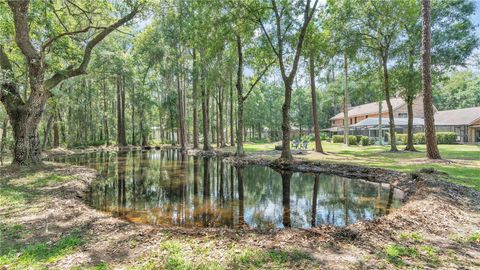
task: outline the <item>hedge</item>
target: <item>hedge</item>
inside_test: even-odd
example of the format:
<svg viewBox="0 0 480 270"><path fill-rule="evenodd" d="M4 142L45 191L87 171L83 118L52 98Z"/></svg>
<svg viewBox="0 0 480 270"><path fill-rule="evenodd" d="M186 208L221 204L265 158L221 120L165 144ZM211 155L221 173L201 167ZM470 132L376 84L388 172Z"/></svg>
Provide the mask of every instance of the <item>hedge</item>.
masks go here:
<svg viewBox="0 0 480 270"><path fill-rule="evenodd" d="M437 132L436 135L438 144L455 144L457 139L457 134L454 132ZM415 133L413 136L413 143L416 144L425 144L426 142L425 133ZM397 143L399 144L401 143L406 144L407 142L407 134L397 134Z"/></svg>
<svg viewBox="0 0 480 270"><path fill-rule="evenodd" d="M344 136L342 135L335 135L332 137L333 143L344 143ZM357 145L357 137L354 135L348 135L349 145Z"/></svg>
<svg viewBox="0 0 480 270"><path fill-rule="evenodd" d="M343 143L344 141L344 136L342 135L333 135L332 137L333 143Z"/></svg>
<svg viewBox="0 0 480 270"><path fill-rule="evenodd" d="M397 145L398 144L406 144L407 142L407 138L408 138L407 134L396 134Z"/></svg>
<svg viewBox="0 0 480 270"><path fill-rule="evenodd" d="M364 146L373 145L374 143L374 138L370 138L366 136L361 136L361 138L360 142L362 146Z"/></svg>
<svg viewBox="0 0 480 270"><path fill-rule="evenodd" d="M457 140L457 134L454 132L437 132L436 135L438 144L455 144Z"/></svg>

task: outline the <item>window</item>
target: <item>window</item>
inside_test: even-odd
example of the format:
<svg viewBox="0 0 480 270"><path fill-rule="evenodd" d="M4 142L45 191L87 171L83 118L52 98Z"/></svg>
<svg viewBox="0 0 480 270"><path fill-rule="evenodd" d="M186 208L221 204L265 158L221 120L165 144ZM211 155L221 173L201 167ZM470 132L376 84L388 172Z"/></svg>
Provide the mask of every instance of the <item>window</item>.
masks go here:
<svg viewBox="0 0 480 270"><path fill-rule="evenodd" d="M397 115L401 118L407 118L408 117L408 113L400 113Z"/></svg>
<svg viewBox="0 0 480 270"><path fill-rule="evenodd" d="M357 117L355 117L354 119L355 125L357 122Z"/></svg>
<svg viewBox="0 0 480 270"><path fill-rule="evenodd" d="M366 115L365 118L368 118L370 116Z"/></svg>

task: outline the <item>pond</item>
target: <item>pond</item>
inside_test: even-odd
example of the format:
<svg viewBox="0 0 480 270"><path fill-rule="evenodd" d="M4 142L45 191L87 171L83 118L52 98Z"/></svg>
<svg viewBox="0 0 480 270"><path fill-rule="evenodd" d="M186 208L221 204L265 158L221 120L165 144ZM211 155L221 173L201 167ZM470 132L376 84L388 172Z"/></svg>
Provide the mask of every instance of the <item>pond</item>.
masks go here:
<svg viewBox="0 0 480 270"><path fill-rule="evenodd" d="M333 175L284 172L278 172L268 167L256 166L249 166L238 168L224 162L220 158L187 156L179 151L173 149L123 152L98 152L53 158L54 161L92 167L100 172L100 177L91 186L87 201L94 208L111 213L115 216L137 223L143 223L166 226L205 227L216 227L223 226L234 227L247 225L253 228L270 229L289 227L308 228L326 224L345 226L361 220L370 220L388 213L401 205L402 191L395 189L390 185L351 179Z"/></svg>

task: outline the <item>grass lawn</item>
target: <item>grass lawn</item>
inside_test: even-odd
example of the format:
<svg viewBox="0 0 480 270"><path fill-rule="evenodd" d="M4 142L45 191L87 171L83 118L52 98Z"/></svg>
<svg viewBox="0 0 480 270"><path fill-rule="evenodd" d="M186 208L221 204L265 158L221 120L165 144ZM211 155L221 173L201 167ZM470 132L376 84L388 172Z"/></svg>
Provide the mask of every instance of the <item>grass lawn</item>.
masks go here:
<svg viewBox="0 0 480 270"><path fill-rule="evenodd" d="M329 155L318 154L312 151L305 155L299 157L309 160L315 160L332 162L358 164L359 165L384 168L406 172L413 172L423 168L434 168L442 172L449 174L450 178L453 182L474 188L480 190L480 145L438 145L442 156L447 161L435 162L430 162L425 159L425 145L417 145L414 147L420 152L406 152L402 151L395 153L389 152L389 146L346 146L342 144L322 142L324 149ZM245 152L252 153L262 151L268 151L274 149L275 143L264 143L260 144L250 143L245 143ZM309 150L313 150L313 143L309 143ZM400 144L399 149L404 148Z"/></svg>

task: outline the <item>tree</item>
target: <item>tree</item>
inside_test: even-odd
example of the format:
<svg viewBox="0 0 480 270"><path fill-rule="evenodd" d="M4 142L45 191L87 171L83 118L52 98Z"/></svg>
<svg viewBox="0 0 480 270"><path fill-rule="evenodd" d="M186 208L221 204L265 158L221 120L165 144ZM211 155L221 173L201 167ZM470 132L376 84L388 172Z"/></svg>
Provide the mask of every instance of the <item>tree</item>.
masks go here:
<svg viewBox="0 0 480 270"><path fill-rule="evenodd" d="M272 14L268 17L275 19L273 24L275 27L274 34L276 42L272 38L271 34L267 29L262 17L258 18L262 31L278 61L284 86L284 103L282 107L282 151L280 160L289 160L293 159L290 149L290 125L289 114L291 103L291 98L294 79L296 75L304 41L305 39L307 28L313 17L319 1L315 0L312 6L311 0L307 0L303 6L298 3L294 3L282 2L283 6L279 8L277 4L276 0L271 0L271 7L268 7ZM293 58L290 71L287 70L287 59L285 47L292 37L286 34L292 35L289 28L291 24L281 20L287 20L296 21L296 15L303 17L298 32L293 33L294 37L298 35L298 38L293 38L292 49ZM299 5L303 11L295 10Z"/></svg>
<svg viewBox="0 0 480 270"><path fill-rule="evenodd" d="M358 33L364 41L364 46L370 50L373 54L377 56L382 71L383 83L383 89L388 111L389 119L390 147L390 151L394 152L398 151L396 143L395 128L395 123L392 104L390 99L392 94L391 90L388 64L392 56L393 48L400 34L399 19L402 15L400 12L403 0L383 1L379 1L373 0L364 2L357 2L356 12L355 16L359 26Z"/></svg>
<svg viewBox="0 0 480 270"><path fill-rule="evenodd" d="M87 10L94 13L84 13L80 12L78 16L84 16L85 25L75 26L64 24L60 27L45 27L52 31L42 37L32 36L31 31L33 17L29 11L31 3L27 1L7 1L13 20L15 42L28 64L29 85L31 90L28 100L22 99L16 85L11 62L3 46L0 46L0 65L2 73L6 73L7 80L2 80L1 85L0 99L7 110L12 128L15 142L13 150L13 163L21 165L41 164L41 148L37 129L46 105L47 100L51 97L51 90L61 82L69 78L85 74L91 58L93 48L112 32L134 18L140 9L141 5L137 3L130 7L130 12L107 26L100 26L97 22L93 23L89 16L100 19L91 9ZM78 63L59 70L54 69L48 61L49 57L57 57L61 60L68 60L59 55L55 55L56 50L53 50L57 43L66 39L73 42L77 38L84 42L83 53ZM57 26L66 21L69 12L65 11L61 14L56 14L60 21ZM62 9L51 4L47 6L52 13ZM69 22L77 21L81 18L70 18ZM53 74L49 79L44 78L49 74ZM33 9L38 7L33 5Z"/></svg>
<svg viewBox="0 0 480 270"><path fill-rule="evenodd" d="M422 65L422 81L423 101L425 120L426 155L430 159L441 159L440 153L437 145L434 118L434 113L432 92L431 63L430 48L431 40L430 25L431 11L430 0L422 0L422 47L421 51Z"/></svg>

